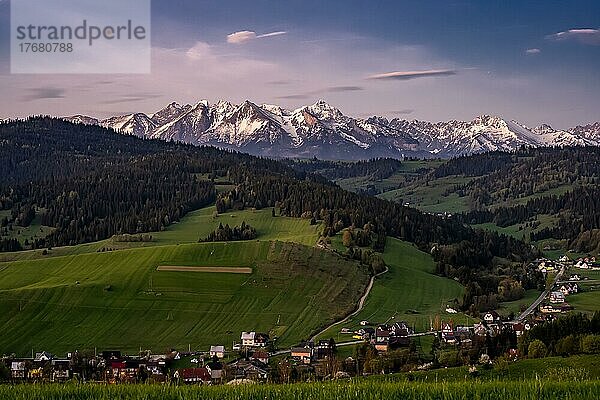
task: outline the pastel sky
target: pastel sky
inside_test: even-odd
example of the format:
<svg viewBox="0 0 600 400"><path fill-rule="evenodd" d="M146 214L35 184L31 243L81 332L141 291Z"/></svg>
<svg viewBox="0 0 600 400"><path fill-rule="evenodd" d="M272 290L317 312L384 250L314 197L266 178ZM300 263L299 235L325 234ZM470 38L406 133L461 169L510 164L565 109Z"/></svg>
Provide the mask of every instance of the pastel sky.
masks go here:
<svg viewBox="0 0 600 400"><path fill-rule="evenodd" d="M171 102L196 103L202 99L238 102L248 99L259 104L268 103L293 108L323 99L350 115L362 117L372 115L436 121L454 119L471 119L480 114L492 114L534 125L545 122L562 129L600 119L600 1L578 1L531 0L477 1L451 0L390 1L240 0L217 1L152 0L152 74L141 75L10 75L9 70L9 1L0 0L0 118L44 114L61 115L84 114L98 117L135 112L152 112Z"/></svg>

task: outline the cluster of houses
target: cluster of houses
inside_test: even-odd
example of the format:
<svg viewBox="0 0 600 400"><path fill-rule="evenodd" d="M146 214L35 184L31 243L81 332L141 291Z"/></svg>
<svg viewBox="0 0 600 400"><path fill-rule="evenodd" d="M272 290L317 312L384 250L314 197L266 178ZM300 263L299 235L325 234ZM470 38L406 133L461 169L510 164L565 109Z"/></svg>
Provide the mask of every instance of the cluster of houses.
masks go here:
<svg viewBox="0 0 600 400"><path fill-rule="evenodd" d="M106 351L90 356L85 356L78 353L69 353L64 359L47 352L36 353L34 357L28 358L9 357L3 360L10 369L12 381L35 382L58 382L74 379L112 383L124 383L148 381L157 382L176 381L189 384L213 384L235 379L267 380L269 372L269 354L266 348L269 344L269 335L257 332L242 332L241 343L233 346L247 355L243 358L237 354L230 363L226 364L222 361L227 355L225 346L219 345L211 346L208 352L194 353L180 353L175 351L161 355L153 355L148 352L135 356L127 356L118 351ZM189 357L189 362L197 366L189 368L177 368L178 361Z"/></svg>
<svg viewBox="0 0 600 400"><path fill-rule="evenodd" d="M460 325L454 326L453 321L441 321L440 338L443 343L449 345L459 345L462 347L468 347L472 344L474 337L494 337L504 332L514 332L518 338L533 326L533 322L511 322L503 321L500 315L495 311L489 311L482 316L482 321L471 326Z"/></svg>
<svg viewBox="0 0 600 400"><path fill-rule="evenodd" d="M558 271L562 266L569 267L573 267L584 270L600 270L600 262L597 262L596 257L592 256L586 257L580 257L575 260L571 260L567 255L560 257L557 261L550 260L546 258L542 258L534 261L534 263L539 271L544 273Z"/></svg>
<svg viewBox="0 0 600 400"><path fill-rule="evenodd" d="M153 381L162 382L167 378L164 373L166 366L180 354L176 352L166 355L152 355L148 354L134 357L124 356L118 351L106 351L96 355L88 357L75 353L68 353L66 358L58 357L46 351L37 353L32 358L21 358L11 357L5 360L10 369L12 381L45 382L60 382L72 379L85 379L115 383L120 382L135 382L152 377Z"/></svg>
<svg viewBox="0 0 600 400"><path fill-rule="evenodd" d="M600 270L600 263L596 262L596 257L591 256L593 257L584 257L578 258L575 262L573 266L576 268L587 270Z"/></svg>
<svg viewBox="0 0 600 400"><path fill-rule="evenodd" d="M308 365L333 355L335 351L335 342L328 340L320 340L317 342L304 342L297 346L291 348L291 358L302 364Z"/></svg>

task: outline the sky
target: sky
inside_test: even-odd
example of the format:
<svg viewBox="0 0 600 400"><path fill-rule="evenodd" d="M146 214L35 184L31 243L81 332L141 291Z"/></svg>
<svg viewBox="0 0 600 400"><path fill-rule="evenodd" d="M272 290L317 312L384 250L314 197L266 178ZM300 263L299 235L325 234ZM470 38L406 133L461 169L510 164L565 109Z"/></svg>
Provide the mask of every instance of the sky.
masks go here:
<svg viewBox="0 0 600 400"><path fill-rule="evenodd" d="M134 112L152 113L173 101L194 104L204 99L214 102L221 99L237 103L247 99L258 104L276 104L292 109L323 99L347 114L358 117L376 115L397 118L439 121L455 119L470 120L478 115L490 114L516 120L531 126L547 123L561 129L600 120L600 1L471 1L453 0L389 1L239 0L217 1L152 0L151 74L101 74L11 75L9 47L10 5L8 0L0 0L0 118L22 117L34 114L68 115L83 114L101 118Z"/></svg>

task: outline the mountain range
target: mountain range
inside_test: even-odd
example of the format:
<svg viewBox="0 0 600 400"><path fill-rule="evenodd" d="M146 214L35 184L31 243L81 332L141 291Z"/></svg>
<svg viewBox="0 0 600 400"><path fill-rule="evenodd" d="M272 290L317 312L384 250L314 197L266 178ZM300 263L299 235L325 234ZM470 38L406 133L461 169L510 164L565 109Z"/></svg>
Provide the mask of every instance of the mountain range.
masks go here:
<svg viewBox="0 0 600 400"><path fill-rule="evenodd" d="M531 128L515 121L488 115L480 116L471 121L452 121L434 123L425 121L378 117L356 118L345 115L338 109L321 100L313 104L293 110L288 110L276 105L258 105L248 100L236 105L223 100L212 104L205 100L194 105L173 103L152 114L137 113L100 119L82 115L69 116L63 119L76 123L100 125L128 135L233 149L256 155L272 157L292 157L351 160L384 157L400 158L406 156L431 157L449 157L495 150L513 150L523 145L537 147L545 146L600 145L600 122L584 125L565 130L557 130L546 124Z"/></svg>

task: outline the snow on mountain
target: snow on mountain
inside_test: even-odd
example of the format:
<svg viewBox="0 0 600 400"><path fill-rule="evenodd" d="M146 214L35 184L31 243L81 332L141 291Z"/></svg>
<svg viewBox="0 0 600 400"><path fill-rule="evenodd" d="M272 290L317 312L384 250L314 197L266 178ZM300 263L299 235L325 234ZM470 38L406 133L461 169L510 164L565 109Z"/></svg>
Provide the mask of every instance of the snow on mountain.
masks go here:
<svg viewBox="0 0 600 400"><path fill-rule="evenodd" d="M99 125L109 128L111 128L120 133L142 137L146 137L157 128L157 124L148 116L142 113L137 113L133 114L113 117L100 121Z"/></svg>
<svg viewBox="0 0 600 400"><path fill-rule="evenodd" d="M247 100L238 105L225 101L219 101L213 104L203 100L195 105L172 103L150 115L139 113L113 117L104 120L78 115L64 118L75 123L98 124L125 134L196 144L206 144L235 149L258 155L281 157L314 157L332 159L363 159L375 157L400 157L404 155L447 157L496 150L510 151L522 146L551 146L600 145L600 123L578 126L569 130L556 130L545 124L532 129L515 121L506 120L497 116L483 115L471 121L452 121L432 123L427 121L395 119L390 120L376 116L365 119L346 116L338 109L321 100L313 104L289 111L277 105L264 104L260 106Z"/></svg>
<svg viewBox="0 0 600 400"><path fill-rule="evenodd" d="M589 124L585 125L577 126L569 130L569 134L570 133L578 137L590 142L592 144L596 144L600 143L600 122L596 122Z"/></svg>
<svg viewBox="0 0 600 400"><path fill-rule="evenodd" d="M99 124L99 120L95 118L82 115L75 115L73 116L67 117L63 118L63 119L76 124L91 125L95 125Z"/></svg>

